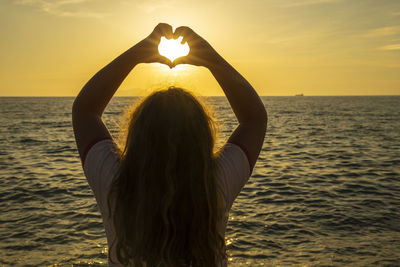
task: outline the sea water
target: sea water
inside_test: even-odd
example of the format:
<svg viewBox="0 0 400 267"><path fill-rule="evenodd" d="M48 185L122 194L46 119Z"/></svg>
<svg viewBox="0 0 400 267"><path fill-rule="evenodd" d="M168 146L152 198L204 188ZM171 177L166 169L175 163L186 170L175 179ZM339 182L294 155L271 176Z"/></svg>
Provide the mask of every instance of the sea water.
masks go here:
<svg viewBox="0 0 400 267"><path fill-rule="evenodd" d="M267 133L261 153L252 176L232 207L226 235L230 265L271 266L355 266L394 266L400 264L400 96L311 97L262 97L269 116ZM107 245L101 218L93 195L84 177L74 140L71 122L71 109L73 98L0 98L0 264L33 266L58 264L107 265ZM237 124L228 102L222 97L205 98L219 124L218 147L224 143ZM114 98L104 114L104 120L113 135L118 137L122 112L137 98Z"/></svg>

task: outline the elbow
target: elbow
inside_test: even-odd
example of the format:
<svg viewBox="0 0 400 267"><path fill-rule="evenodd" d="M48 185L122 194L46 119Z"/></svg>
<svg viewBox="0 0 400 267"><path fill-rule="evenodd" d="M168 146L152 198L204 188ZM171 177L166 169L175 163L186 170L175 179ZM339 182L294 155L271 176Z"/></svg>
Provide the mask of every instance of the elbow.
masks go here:
<svg viewBox="0 0 400 267"><path fill-rule="evenodd" d="M265 106L261 98L259 96L259 101L253 105L253 112L254 120L257 120L258 123L267 125L268 117L267 111Z"/></svg>
<svg viewBox="0 0 400 267"><path fill-rule="evenodd" d="M266 127L268 120L268 115L265 107L261 102L260 104L247 106L247 110L241 114L237 114L243 116L237 116L238 120L240 124L248 124L263 125Z"/></svg>
<svg viewBox="0 0 400 267"><path fill-rule="evenodd" d="M263 104L261 106L260 104L259 110L257 110L255 118L255 121L260 124L265 126L266 128L268 120L268 116L267 111Z"/></svg>
<svg viewBox="0 0 400 267"><path fill-rule="evenodd" d="M73 120L78 117L89 113L87 109L80 99L79 97L80 96L76 97L72 105L72 118Z"/></svg>
<svg viewBox="0 0 400 267"><path fill-rule="evenodd" d="M263 106L261 113L261 120L264 121L265 124L267 124L268 120L268 116L266 108Z"/></svg>
<svg viewBox="0 0 400 267"><path fill-rule="evenodd" d="M100 111L96 110L96 107L91 106L89 102L84 99L83 99L79 96L77 97L76 97L72 105L72 118L73 120L76 118L84 116L92 116L90 117L96 116L101 117L102 115L102 111Z"/></svg>
<svg viewBox="0 0 400 267"><path fill-rule="evenodd" d="M76 98L75 99L72 105L72 118L73 118L79 113L80 107L78 97Z"/></svg>
<svg viewBox="0 0 400 267"><path fill-rule="evenodd" d="M257 110L253 110L252 115L246 118L241 121L239 121L240 124L253 125L253 127L255 127L259 129L263 129L264 133L266 131L268 120L268 115L266 110L264 106L262 104Z"/></svg>

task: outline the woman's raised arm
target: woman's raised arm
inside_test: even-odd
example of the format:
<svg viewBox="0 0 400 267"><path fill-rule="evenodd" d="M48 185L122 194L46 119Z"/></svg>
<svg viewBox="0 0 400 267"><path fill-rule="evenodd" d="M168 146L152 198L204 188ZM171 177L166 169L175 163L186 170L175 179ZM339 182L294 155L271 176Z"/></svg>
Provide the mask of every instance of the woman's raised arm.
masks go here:
<svg viewBox="0 0 400 267"><path fill-rule="evenodd" d="M102 114L107 105L120 85L132 69L139 63L150 63L157 62L166 64L171 66L170 60L158 54L158 46L161 36L165 36L172 39L172 26L160 22L149 36L119 56L93 76L82 89L73 104L72 113L73 127L78 150L82 160L84 160L85 152L91 143L101 139L112 138L101 118Z"/></svg>
<svg viewBox="0 0 400 267"><path fill-rule="evenodd" d="M238 72L213 49L210 44L188 27L178 27L174 33L174 38L183 36L182 44L187 41L190 47L190 51L188 56L176 59L173 65L182 64L189 64L203 66L209 69L223 90L238 120L239 125L229 138L228 142L235 143L241 146L247 150L251 167L253 167L261 150L266 131L267 121L267 112L260 98L257 93L247 80Z"/></svg>

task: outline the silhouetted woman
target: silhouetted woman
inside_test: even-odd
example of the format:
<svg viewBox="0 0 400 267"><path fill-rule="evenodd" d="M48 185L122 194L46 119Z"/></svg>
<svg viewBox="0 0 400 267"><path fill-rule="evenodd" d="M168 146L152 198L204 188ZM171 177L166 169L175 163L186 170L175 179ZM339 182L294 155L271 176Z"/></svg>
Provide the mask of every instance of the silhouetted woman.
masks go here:
<svg viewBox="0 0 400 267"><path fill-rule="evenodd" d="M173 32L170 24L158 24L149 36L119 56L90 79L73 103L73 124L76 141L85 174L93 192L102 215L108 241L110 266L226 266L225 230L229 211L236 197L249 178L263 143L267 121L266 111L257 93L247 81L216 52L207 42L188 27L179 27ZM216 152L214 148L215 134L214 122L202 103L186 90L172 87L153 93L142 100L131 114L125 146L118 148L101 118L106 106L124 79L138 63L161 62L172 67L178 64L189 64L208 68L221 86L238 120L238 125L223 147ZM177 59L172 63L157 51L161 36L171 39L183 36L182 44L187 41L190 47L189 55Z"/></svg>

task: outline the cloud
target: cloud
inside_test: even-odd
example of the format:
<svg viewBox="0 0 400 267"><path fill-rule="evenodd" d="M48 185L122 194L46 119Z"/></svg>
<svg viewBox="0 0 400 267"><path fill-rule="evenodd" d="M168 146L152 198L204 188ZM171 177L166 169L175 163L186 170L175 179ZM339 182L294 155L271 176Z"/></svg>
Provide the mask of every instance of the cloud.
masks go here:
<svg viewBox="0 0 400 267"><path fill-rule="evenodd" d="M363 36L366 37L381 37L390 36L398 34L400 34L400 26L398 25L394 26L391 26L378 28L367 31L367 33Z"/></svg>
<svg viewBox="0 0 400 267"><path fill-rule="evenodd" d="M400 50L400 43L399 44L395 44L387 45L377 48L380 50Z"/></svg>
<svg viewBox="0 0 400 267"><path fill-rule="evenodd" d="M109 15L105 13L83 10L82 5L94 0L14 0L14 3L20 5L30 6L34 7L43 12L54 15L64 17L73 17L94 18L102 18Z"/></svg>

